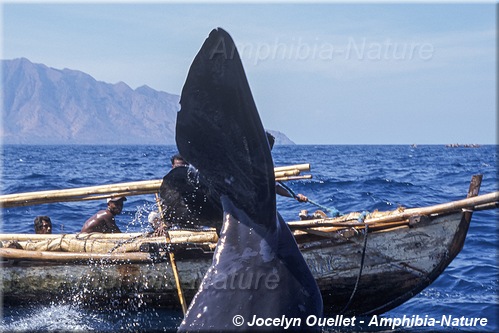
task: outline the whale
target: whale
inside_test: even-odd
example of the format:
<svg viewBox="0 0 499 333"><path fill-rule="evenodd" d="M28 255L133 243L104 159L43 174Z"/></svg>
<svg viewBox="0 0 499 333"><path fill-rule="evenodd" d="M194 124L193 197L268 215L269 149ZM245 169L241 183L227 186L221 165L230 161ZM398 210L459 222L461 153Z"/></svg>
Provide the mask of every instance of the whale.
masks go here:
<svg viewBox="0 0 499 333"><path fill-rule="evenodd" d="M277 211L273 160L266 134L261 120L236 46L230 35L220 27L211 32L192 62L182 89L176 125L176 144L181 155L198 170L200 179L220 201L223 209L223 222L211 265L203 278L198 289L177 331L208 331L315 330L319 328L308 326L307 318L320 317L324 311L320 291L304 259L290 230Z"/></svg>

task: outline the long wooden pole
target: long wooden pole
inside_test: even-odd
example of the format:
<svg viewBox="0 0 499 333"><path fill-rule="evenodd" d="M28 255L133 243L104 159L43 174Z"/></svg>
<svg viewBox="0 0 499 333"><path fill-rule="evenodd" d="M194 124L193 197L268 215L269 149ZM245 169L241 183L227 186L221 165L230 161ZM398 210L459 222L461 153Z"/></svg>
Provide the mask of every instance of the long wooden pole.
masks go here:
<svg viewBox="0 0 499 333"><path fill-rule="evenodd" d="M296 169L302 171L310 171L310 164L299 164L295 165L287 166L275 167L274 170L276 172L291 170L295 170Z"/></svg>
<svg viewBox="0 0 499 333"><path fill-rule="evenodd" d="M107 198L112 195L129 196L157 193L161 185L162 179L157 180L149 180L94 186L71 189L42 191L0 195L0 207L6 208L22 206L28 206L47 203L97 200ZM299 164L288 166L275 168L276 180L306 179L309 176L298 176L299 172L311 169L309 164Z"/></svg>
<svg viewBox="0 0 499 333"><path fill-rule="evenodd" d="M469 208L473 209L476 205L480 210L484 207L496 208L496 202L499 201L499 192L497 191L491 193L437 205L425 207L408 209L401 212L386 215L378 217L371 217L367 216L362 224L375 224L392 222L396 222L408 219L412 216L438 214L461 211L463 209ZM354 226L358 224L357 222L347 222L347 218L343 217L338 218L320 219L292 222L287 224L293 229L309 227L334 226L341 226L343 227Z"/></svg>
<svg viewBox="0 0 499 333"><path fill-rule="evenodd" d="M143 181L84 187L72 189L59 190L55 190L21 193L5 195L0 196L0 206L7 208L10 207L34 205L44 203L73 201L96 200L106 198L115 192L121 196L126 195L152 194L158 191L161 184L161 180L151 180L149 181Z"/></svg>
<svg viewBox="0 0 499 333"><path fill-rule="evenodd" d="M94 260L103 260L120 261L132 263L151 262L153 261L149 253L136 252L134 253L114 253L110 254L98 253L71 252L41 251L28 251L19 249L5 248L0 248L0 257L8 259L31 260L61 261L68 262L74 262Z"/></svg>
<svg viewBox="0 0 499 333"><path fill-rule="evenodd" d="M146 235L143 233L119 233L115 234L97 233L93 233L87 234L80 233L76 234L0 234L0 241L6 241L10 240L39 242L40 241L85 240L91 240L120 241L124 241ZM202 232L181 230L173 230L169 232L170 240L169 244L181 244L186 242L193 243L216 243L218 239L215 229ZM146 239L151 242L164 242L164 237L147 237Z"/></svg>
<svg viewBox="0 0 499 333"><path fill-rule="evenodd" d="M180 282L180 278L179 276L175 258L174 254L172 251L168 250L171 265L175 280L177 291L179 298L180 303L183 311L184 316L185 315L187 311L186 302ZM155 195L159 213L161 217L162 215L162 210L161 201L157 193ZM167 244L172 242L171 241L168 231L167 231L165 235L166 241Z"/></svg>
<svg viewBox="0 0 499 333"><path fill-rule="evenodd" d="M292 180L307 179L311 179L312 177L312 175L300 175L298 176L293 176L283 177L275 178L275 181L287 181Z"/></svg>

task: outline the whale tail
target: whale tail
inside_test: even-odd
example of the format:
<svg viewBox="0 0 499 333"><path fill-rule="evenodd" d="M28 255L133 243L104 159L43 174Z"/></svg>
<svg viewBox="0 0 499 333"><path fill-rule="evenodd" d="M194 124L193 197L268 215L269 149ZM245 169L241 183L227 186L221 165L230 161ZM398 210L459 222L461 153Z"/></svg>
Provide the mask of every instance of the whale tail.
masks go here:
<svg viewBox="0 0 499 333"><path fill-rule="evenodd" d="M316 283L302 255L290 230L277 213L276 208L274 167L268 141L250 90L238 52L232 39L228 33L219 28L212 31L192 63L181 96L181 109L177 116L176 139L179 151L187 161L197 168L204 180L217 194L225 211L223 225L212 265L206 274L179 329L180 331L252 329L249 322L252 317L276 318L283 316L301 318L304 327L306 317L310 315L322 316L322 299ZM246 322L239 326L233 319L240 315Z"/></svg>
<svg viewBox="0 0 499 333"><path fill-rule="evenodd" d="M275 210L268 210L269 206L275 206L275 188L273 164L264 129L251 93L238 52L232 39L227 32L220 28L211 32L191 65L181 96L181 109L178 114L176 128L176 140L179 151L190 163L200 170L202 175L212 188L219 192L227 195L245 207L240 207L250 214L261 216L263 210L269 216L275 215Z"/></svg>

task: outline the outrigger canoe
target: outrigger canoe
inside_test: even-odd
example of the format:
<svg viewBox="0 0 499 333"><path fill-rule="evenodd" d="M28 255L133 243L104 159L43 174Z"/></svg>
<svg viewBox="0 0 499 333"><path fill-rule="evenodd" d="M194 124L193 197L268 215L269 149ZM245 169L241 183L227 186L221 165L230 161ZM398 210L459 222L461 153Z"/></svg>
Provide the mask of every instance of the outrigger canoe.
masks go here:
<svg viewBox="0 0 499 333"><path fill-rule="evenodd" d="M444 270L462 249L474 210L498 208L499 202L499 191L478 196L482 175L472 177L467 199L432 206L408 209L402 208L387 212L373 212L366 215L356 212L334 218L288 222L299 247L321 290L326 314L366 315L381 314L407 301L432 283ZM0 234L2 265L0 278L3 282L2 290L4 304L15 304L65 301L75 301L82 304L100 305L104 307L143 306L178 308L191 300L211 263L218 236L214 229L204 230L170 230L167 237L153 237L147 234L59 234L45 235L23 234ZM251 288L253 281L227 281ZM22 249L5 247L14 240Z"/></svg>

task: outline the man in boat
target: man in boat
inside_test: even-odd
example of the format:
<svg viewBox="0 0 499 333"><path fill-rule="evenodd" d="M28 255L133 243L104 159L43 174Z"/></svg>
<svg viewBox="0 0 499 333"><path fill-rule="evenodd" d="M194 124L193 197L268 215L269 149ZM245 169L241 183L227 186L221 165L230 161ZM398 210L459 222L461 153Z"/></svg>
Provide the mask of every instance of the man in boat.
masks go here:
<svg viewBox="0 0 499 333"><path fill-rule="evenodd" d="M177 154L171 158L171 170L163 179L160 189L160 196L163 200L162 205L162 214L165 225L158 225L157 220L151 215L150 222L155 231L154 235L161 235L165 227L198 228L204 226L216 228L218 233L222 227L223 217L223 213L220 201L217 197L203 181L196 169L189 165L181 155ZM295 197L279 184L276 182L276 193L283 196L290 197ZM307 197L301 194L297 194L295 198L301 202L309 201ZM270 148L272 149L275 139L271 134L267 132Z"/></svg>
<svg viewBox="0 0 499 333"><path fill-rule="evenodd" d="M276 194L287 197L293 198L293 195L278 183L276 183ZM297 201L302 202L307 202L309 198L304 195L299 193L294 197Z"/></svg>
<svg viewBox="0 0 499 333"><path fill-rule="evenodd" d="M176 154L171 157L171 168L173 169L177 167L189 166L189 164L180 154Z"/></svg>
<svg viewBox="0 0 499 333"><path fill-rule="evenodd" d="M107 198L107 209L99 211L87 220L84 224L81 230L82 233L100 232L101 233L122 233L116 224L115 216L121 213L123 208L123 202L127 200L126 197L117 196L117 197Z"/></svg>
<svg viewBox="0 0 499 333"><path fill-rule="evenodd" d="M222 225L223 212L219 201L202 180L197 170L191 166L179 155L174 155L171 159L171 163L172 169L164 177L159 192L162 199L162 215L167 227L195 228L206 227L214 227L219 231Z"/></svg>
<svg viewBox="0 0 499 333"><path fill-rule="evenodd" d="M304 195L299 193L297 194L292 193L281 184L276 181L276 194L287 197L295 198L298 202L307 202L310 200ZM311 215L308 214L308 210L301 210L299 214L300 219L303 220L320 219L327 218L327 215L321 210L317 210ZM272 150L275 142L275 137L270 133L266 130L267 139L271 150Z"/></svg>
<svg viewBox="0 0 499 333"><path fill-rule="evenodd" d="M34 219L34 223L35 233L38 234L52 234L52 223L50 217L46 216L38 216Z"/></svg>

